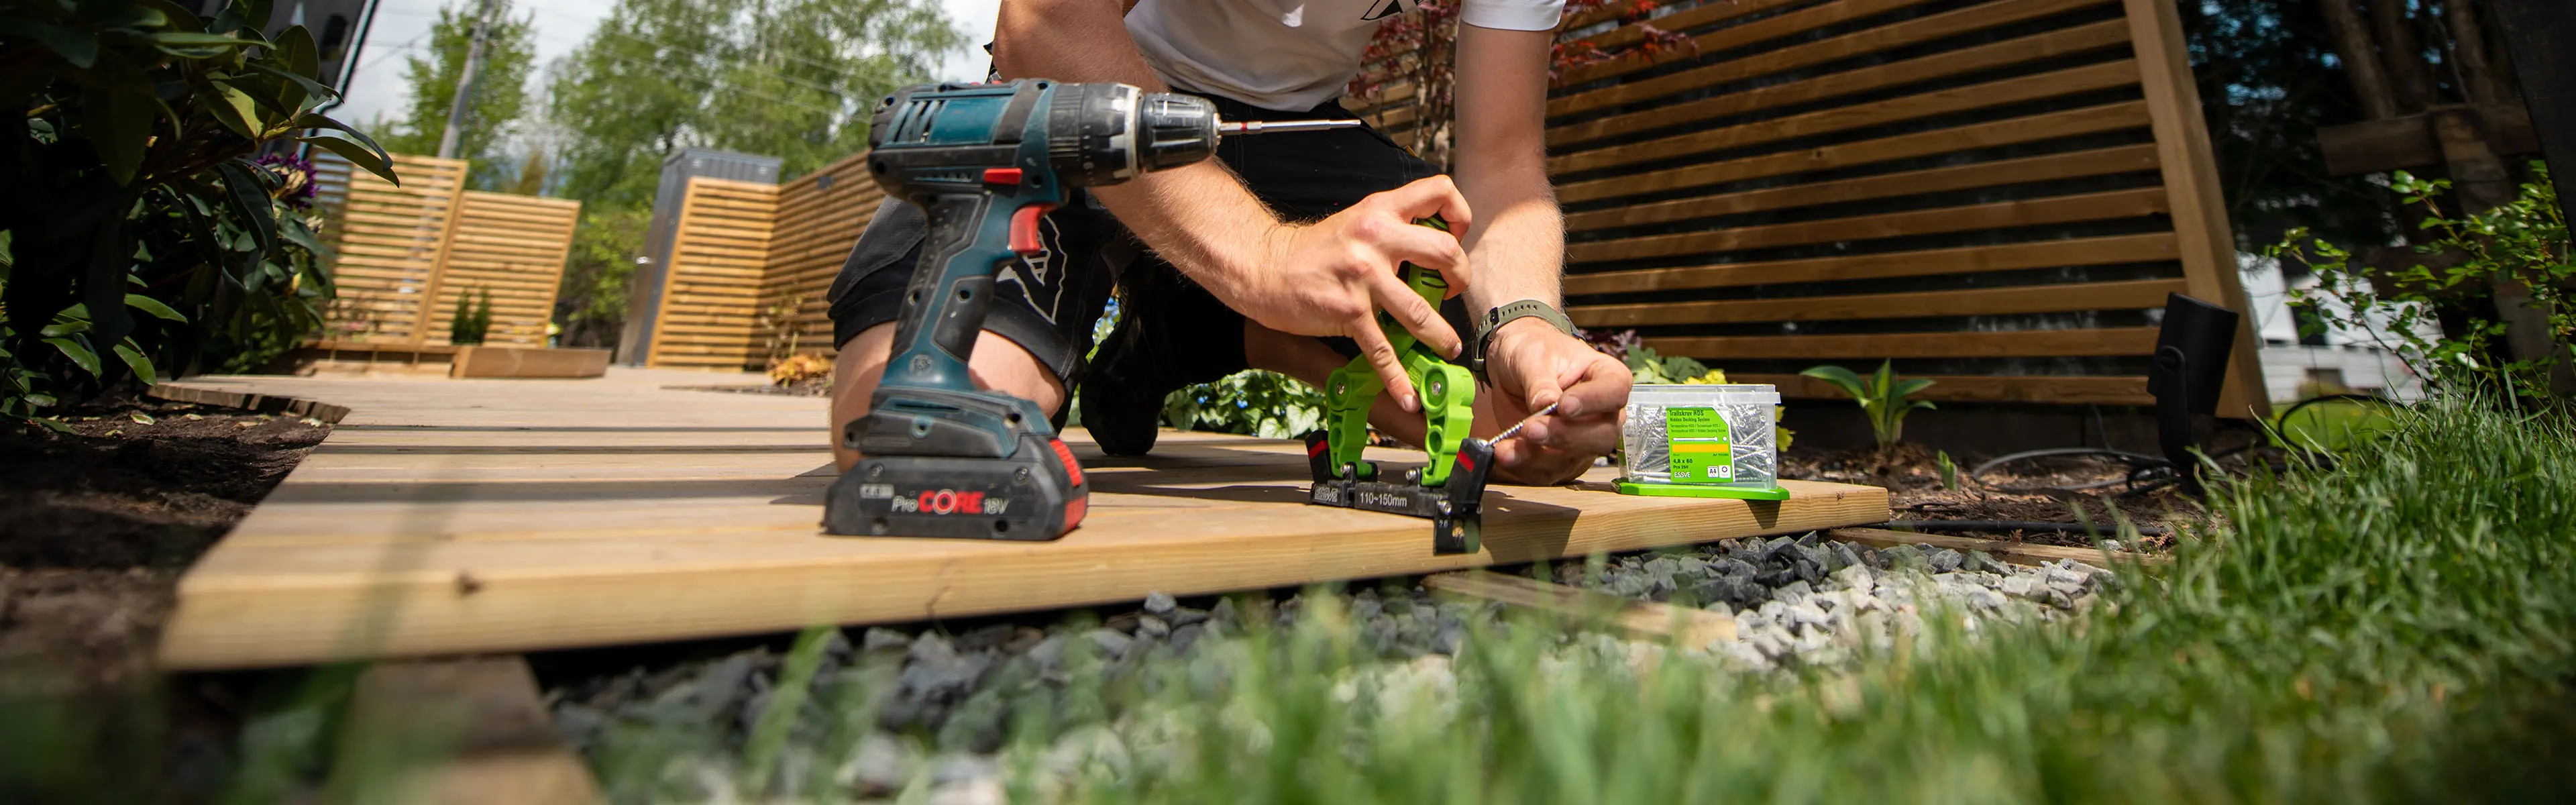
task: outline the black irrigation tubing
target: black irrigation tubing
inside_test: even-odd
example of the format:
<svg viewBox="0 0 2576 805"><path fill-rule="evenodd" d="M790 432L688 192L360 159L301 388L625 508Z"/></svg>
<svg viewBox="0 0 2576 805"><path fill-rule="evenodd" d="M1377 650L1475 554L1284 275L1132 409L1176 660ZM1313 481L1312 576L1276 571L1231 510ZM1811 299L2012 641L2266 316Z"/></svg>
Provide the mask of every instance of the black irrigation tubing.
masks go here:
<svg viewBox="0 0 2576 805"><path fill-rule="evenodd" d="M1893 520L1870 527L1898 531L2042 531L2062 533L2081 533L2098 536L2117 536L2121 527L2113 526L2031 521L1967 520ZM2138 525L2129 527L2141 536L2169 536L2169 530L2163 527Z"/></svg>

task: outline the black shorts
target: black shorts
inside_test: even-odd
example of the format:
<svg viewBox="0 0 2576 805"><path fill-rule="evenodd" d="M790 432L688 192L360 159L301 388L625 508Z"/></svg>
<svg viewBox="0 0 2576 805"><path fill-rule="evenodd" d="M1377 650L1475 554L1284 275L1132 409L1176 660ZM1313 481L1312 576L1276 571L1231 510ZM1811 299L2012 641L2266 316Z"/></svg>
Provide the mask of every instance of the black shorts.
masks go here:
<svg viewBox="0 0 2576 805"><path fill-rule="evenodd" d="M1049 367L1069 390L1082 379L1093 343L1094 326L1118 284L1164 286L1177 295L1155 319L1140 319L1136 324L1161 330L1194 383L1246 369L1241 332L1243 319L1149 251L1089 194L1076 191L1064 206L1045 215L1039 227L1044 252L1009 263L995 281L993 305L983 328L1014 341ZM1437 174L1434 168L1371 127L1228 138L1220 142L1216 157L1236 173L1254 194L1287 220L1320 220L1373 194ZM834 282L829 299L837 346L867 329L898 317L901 299L920 258L926 218L917 206L889 198L879 209ZM1336 102L1299 112L1271 110L1212 96L1222 119L1271 121L1350 117ZM1463 309L1452 300L1445 311L1463 334ZM1326 339L1347 355L1355 352L1346 339Z"/></svg>

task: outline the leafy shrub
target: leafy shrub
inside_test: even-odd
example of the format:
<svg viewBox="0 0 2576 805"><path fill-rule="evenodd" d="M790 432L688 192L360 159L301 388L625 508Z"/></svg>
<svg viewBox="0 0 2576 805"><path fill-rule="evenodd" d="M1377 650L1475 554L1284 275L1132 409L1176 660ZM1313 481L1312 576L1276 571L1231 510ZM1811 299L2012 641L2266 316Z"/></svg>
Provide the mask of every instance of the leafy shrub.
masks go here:
<svg viewBox="0 0 2576 805"><path fill-rule="evenodd" d="M1183 430L1202 430L1288 439L1321 428L1328 401L1320 390L1286 375L1255 369L1236 373L1215 382L1187 387L1166 396L1164 424Z"/></svg>
<svg viewBox="0 0 2576 805"><path fill-rule="evenodd" d="M1823 380L1852 397L1860 406L1869 419L1878 449L1884 451L1889 449L1902 439L1902 421L1911 410L1936 408L1932 402L1909 399L1910 395L1934 384L1932 380L1924 378L1900 379L1893 374L1891 361L1884 361L1872 377L1864 378L1843 367L1828 365L1809 368L1800 375Z"/></svg>
<svg viewBox="0 0 2576 805"><path fill-rule="evenodd" d="M313 110L337 96L318 82L319 54L311 33L297 25L268 40L269 3L239 0L207 18L165 0L15 3L0 8L0 100L24 113L25 127L0 159L0 306L0 418L35 422L64 396L94 394L113 382L213 367L233 370L295 342L316 327L333 288L307 211L312 193L310 166L288 159L254 160L264 145L288 140L323 147L392 180L388 157L365 136Z"/></svg>
<svg viewBox="0 0 2576 805"><path fill-rule="evenodd" d="M2332 325L2363 332L2405 360L2412 371L2430 383L2509 378L2525 388L2542 387L2548 365L2576 357L2576 308L2570 308L2567 290L2576 286L2576 251L2544 163L2531 162L2532 179L2512 203L2461 218L2446 217L2437 200L2450 187L2449 179L2419 179L2404 171L2392 173L2392 186L2411 204L2423 204L2430 213L2422 224L2428 234L2412 247L2421 255L2452 254L2460 259L2444 269L2420 264L2388 274L2354 262L2352 253L2300 228L2288 231L2282 241L2265 249L2266 256L2298 260L2318 276L2318 286L2297 292L2293 301L2317 315L2302 322L2303 334L2315 334ZM2501 280L2528 285L2535 306L2547 309L2555 348L2550 359L2513 361L2498 365L2482 360L2507 325L2488 316L2474 316L2454 335L2444 335L2435 307L2441 302Z"/></svg>

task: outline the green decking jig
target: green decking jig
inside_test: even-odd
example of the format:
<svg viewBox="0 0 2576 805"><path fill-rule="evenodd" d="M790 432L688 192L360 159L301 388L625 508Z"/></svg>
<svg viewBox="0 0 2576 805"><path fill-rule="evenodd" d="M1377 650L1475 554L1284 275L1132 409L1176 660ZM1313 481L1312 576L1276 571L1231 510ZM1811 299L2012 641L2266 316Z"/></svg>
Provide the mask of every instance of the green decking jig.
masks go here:
<svg viewBox="0 0 2576 805"><path fill-rule="evenodd" d="M1313 480L1311 503L1423 517L1433 520L1433 546L1436 554L1475 553L1481 546L1480 504L1494 456L1490 442L1470 437L1476 384L1469 369L1447 362L1381 310L1377 319L1419 398L1426 428L1423 442L1429 459L1425 466L1406 470L1402 482L1381 481L1379 467L1362 457L1368 441L1367 417L1381 389L1381 380L1365 356L1355 357L1327 378L1325 429L1305 437ZM1406 262L1398 268L1407 286L1436 308L1443 301L1449 286L1438 272ZM1448 232L1445 222L1436 217L1416 222Z"/></svg>

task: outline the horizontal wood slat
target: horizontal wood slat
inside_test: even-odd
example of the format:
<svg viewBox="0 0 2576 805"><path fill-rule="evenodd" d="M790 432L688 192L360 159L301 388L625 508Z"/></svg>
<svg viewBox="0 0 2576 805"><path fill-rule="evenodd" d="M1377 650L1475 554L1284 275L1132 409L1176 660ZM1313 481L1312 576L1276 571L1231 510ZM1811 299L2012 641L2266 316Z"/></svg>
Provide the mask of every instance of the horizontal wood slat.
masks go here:
<svg viewBox="0 0 2576 805"><path fill-rule="evenodd" d="M1597 149L1549 159L1550 173L1581 172L1816 135L2135 84L2139 75L2134 61L2122 60L1936 91L1862 105L1841 107L1629 144Z"/></svg>
<svg viewBox="0 0 2576 805"><path fill-rule="evenodd" d="M2145 376L2095 375L2013 375L1918 375L1935 381L1934 385L1912 396L1919 399L1947 402L2026 403L2128 405L2152 405ZM1728 373L1732 382L1775 385L1785 398L1846 400L1850 397L1824 381L1793 374Z"/></svg>
<svg viewBox="0 0 2576 805"><path fill-rule="evenodd" d="M2164 190L2152 187L2109 192L2052 197L1803 222L1569 244L1566 249L1566 261L1572 263L1845 241L2122 218L2166 213Z"/></svg>
<svg viewBox="0 0 2576 805"><path fill-rule="evenodd" d="M1644 338L1641 342L1663 354L1755 359L1842 358L1978 358L2141 355L2152 353L2157 333L2156 327L1992 332L1946 332L1788 336Z"/></svg>
<svg viewBox="0 0 2576 805"><path fill-rule="evenodd" d="M1634 270L1572 275L1564 280L1564 293L1574 295L1870 279L2171 260L2179 258L2172 233L2143 234L1809 259Z"/></svg>
<svg viewBox="0 0 2576 805"><path fill-rule="evenodd" d="M1566 312L1582 327L1631 327L1652 325L1874 319L2035 313L2099 310L2138 310L2162 307L2167 294L2184 291L2183 279L2152 279L2105 282L1860 295L1576 306Z"/></svg>
<svg viewBox="0 0 2576 805"><path fill-rule="evenodd" d="M1614 78L1662 64L1695 58L1700 54L1719 52L1796 35L1816 28L1849 22L1907 7L1925 4L1931 0L1837 0L1690 37L1695 49L1675 49L1652 55L1632 54L1601 63L1562 71L1560 85L1577 85ZM1762 0L1737 5L1751 9L1780 5L1776 0ZM1724 14L1724 9L1712 9L1711 14ZM1601 41L1619 41L1611 37Z"/></svg>
<svg viewBox="0 0 2576 805"><path fill-rule="evenodd" d="M697 176L687 184L670 251L671 261L655 317L657 322L646 360L649 365L698 368L739 369L755 364L758 345L750 319L758 303L779 201L778 186Z"/></svg>
<svg viewBox="0 0 2576 805"><path fill-rule="evenodd" d="M1740 59L1726 60L1669 74L1564 95L1550 100L1545 114L1557 117L1600 108L1631 104L1670 94L1827 63L2100 4L2106 0L2005 0L1941 13L1774 50Z"/></svg>
<svg viewBox="0 0 2576 805"><path fill-rule="evenodd" d="M2159 165L2153 144L2140 144L1856 178L1612 208L1568 215L1564 223L1569 232L1624 226L1661 223L1696 218L2070 178L2154 170Z"/></svg>
<svg viewBox="0 0 2576 805"><path fill-rule="evenodd" d="M1558 184L1560 202L1583 202L1855 166L1902 159L2145 127L2150 123L2146 104L2133 100L1936 130L1650 171L1632 175Z"/></svg>
<svg viewBox="0 0 2576 805"><path fill-rule="evenodd" d="M2126 26L2122 21L2112 20L1985 45L1862 68L1705 99L1662 105L1652 109L1551 128L1546 135L1551 148L1622 135L1637 130L1663 127L1865 92L2114 46L2126 42Z"/></svg>

